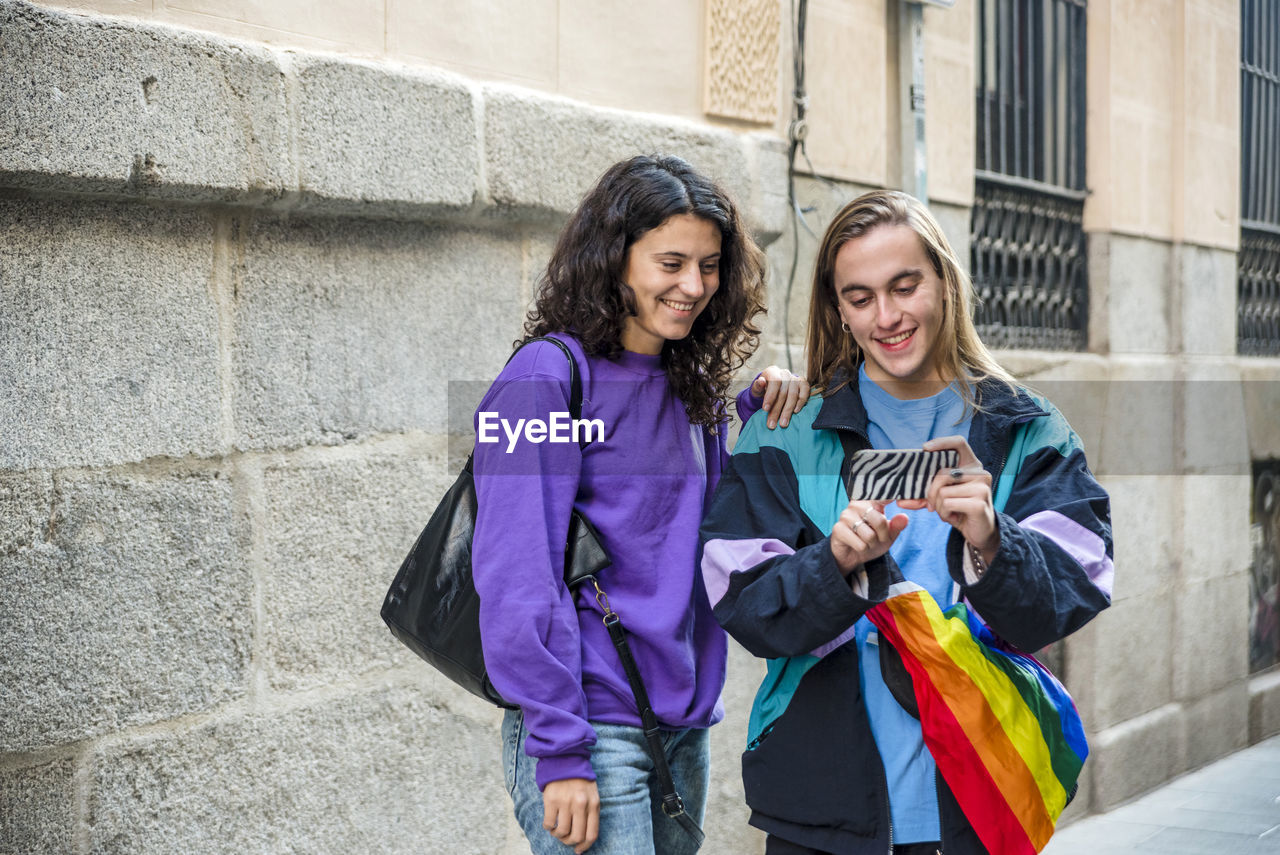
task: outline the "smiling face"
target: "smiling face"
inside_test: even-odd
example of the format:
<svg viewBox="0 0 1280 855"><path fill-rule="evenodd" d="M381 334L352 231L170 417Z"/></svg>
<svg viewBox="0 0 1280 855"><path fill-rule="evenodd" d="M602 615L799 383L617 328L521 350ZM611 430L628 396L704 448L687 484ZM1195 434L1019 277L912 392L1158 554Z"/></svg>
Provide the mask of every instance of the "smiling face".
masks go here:
<svg viewBox="0 0 1280 855"><path fill-rule="evenodd" d="M939 373L937 355L944 314L945 285L936 273L917 234L907 225L879 225L842 245L835 258L833 279L839 313L865 357L866 374L898 399L924 398L941 390L949 380Z"/></svg>
<svg viewBox="0 0 1280 855"><path fill-rule="evenodd" d="M634 291L635 315L627 318L621 338L624 349L637 353L658 355L666 341L682 339L689 335L694 322L718 289L721 246L721 232L714 223L690 214L679 214L670 217L657 227L643 234L628 250L623 280Z"/></svg>

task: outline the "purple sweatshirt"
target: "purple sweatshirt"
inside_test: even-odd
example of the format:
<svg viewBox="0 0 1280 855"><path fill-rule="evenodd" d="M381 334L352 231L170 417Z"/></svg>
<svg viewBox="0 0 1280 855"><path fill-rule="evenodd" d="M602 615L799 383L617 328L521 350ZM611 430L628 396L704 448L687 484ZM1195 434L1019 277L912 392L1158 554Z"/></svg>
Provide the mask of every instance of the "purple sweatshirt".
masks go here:
<svg viewBox="0 0 1280 855"><path fill-rule="evenodd" d="M714 434L690 425L684 406L672 391L658 357L625 352L617 361L585 355L576 339L560 334L578 360L583 392L582 419L595 421L592 443L580 447L569 428L569 365L563 353L551 343L534 343L520 350L498 377L477 409L474 469L478 509L473 545L474 579L481 599L480 620L484 653L491 680L503 696L523 709L529 734L525 750L537 760L537 785L565 778L595 779L589 757L596 735L588 720L639 727L633 694L602 619L603 611L585 587L574 597L563 584L564 546L571 507L593 522L614 563L598 577L625 628L658 721L665 729L707 727L724 717L720 697L725 675L726 639L712 612L698 571L699 521L727 460L724 429ZM760 406L745 393L738 408ZM545 432L528 422L534 418L548 425Z"/></svg>

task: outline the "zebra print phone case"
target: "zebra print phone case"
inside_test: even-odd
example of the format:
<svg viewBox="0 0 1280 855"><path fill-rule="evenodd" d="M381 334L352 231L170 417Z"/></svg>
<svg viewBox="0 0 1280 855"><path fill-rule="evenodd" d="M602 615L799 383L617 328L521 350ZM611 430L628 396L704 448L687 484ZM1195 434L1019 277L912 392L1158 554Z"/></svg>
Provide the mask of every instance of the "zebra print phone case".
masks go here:
<svg viewBox="0 0 1280 855"><path fill-rule="evenodd" d="M919 449L868 449L855 452L851 459L847 483L850 500L868 500L889 501L924 498L930 481L938 471L957 467L959 453L953 449L926 451Z"/></svg>

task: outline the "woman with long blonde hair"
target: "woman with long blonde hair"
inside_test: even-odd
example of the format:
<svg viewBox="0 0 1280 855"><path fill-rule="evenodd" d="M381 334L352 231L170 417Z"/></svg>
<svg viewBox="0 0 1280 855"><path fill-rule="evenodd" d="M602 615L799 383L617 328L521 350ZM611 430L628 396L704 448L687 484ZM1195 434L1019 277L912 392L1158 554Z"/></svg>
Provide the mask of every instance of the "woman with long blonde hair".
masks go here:
<svg viewBox="0 0 1280 855"><path fill-rule="evenodd" d="M1018 385L983 346L972 323L973 286L926 206L899 191L874 191L846 204L825 232L815 266L808 331L808 379L822 395L774 433L747 423L703 524L703 575L717 620L748 650L771 661L752 713L742 772L753 824L767 832L768 855L982 854L987 852L934 763L898 677L902 666L865 616L902 577L927 591L942 609L965 598L1002 640L1030 652L1072 633L1110 603L1112 550L1108 497L1089 471L1079 439L1052 404ZM889 502L850 497L842 477L849 454L865 448L953 450L959 465L934 474L922 494Z"/></svg>

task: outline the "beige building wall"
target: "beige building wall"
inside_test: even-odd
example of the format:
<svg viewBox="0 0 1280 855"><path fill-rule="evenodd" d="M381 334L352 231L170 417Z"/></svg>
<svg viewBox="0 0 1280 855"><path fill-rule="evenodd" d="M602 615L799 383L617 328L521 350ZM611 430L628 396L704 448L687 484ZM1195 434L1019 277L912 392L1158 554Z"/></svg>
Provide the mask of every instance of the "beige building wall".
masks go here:
<svg viewBox="0 0 1280 855"><path fill-rule="evenodd" d="M930 201L966 207L972 205L974 193L974 173L976 160L975 73L975 8L973 2L957 2L951 10L928 6L924 11L926 94L926 142L928 157L928 182Z"/></svg>
<svg viewBox="0 0 1280 855"><path fill-rule="evenodd" d="M1085 209L1085 229L1235 250L1239 234L1239 3L1234 0L1090 0L1088 20L1088 182L1091 194Z"/></svg>
<svg viewBox="0 0 1280 855"><path fill-rule="evenodd" d="M898 23L896 4L878 0L811 0L808 9L806 80L809 98L807 147L813 172L821 176L870 187L900 187L904 144L899 130ZM972 204L974 163L974 20L972 3L959 3L952 9L926 7L924 48L929 196L935 201L964 206ZM790 50L785 53L784 91L791 90ZM810 173L809 163L799 162L798 170Z"/></svg>
<svg viewBox="0 0 1280 855"><path fill-rule="evenodd" d="M890 44L886 6L881 0L810 0L808 11L806 50L806 82L809 96L807 149L814 171L821 176L874 186L884 186L889 176L888 151L892 115L889 108L890 68ZM798 166L807 171L807 163ZM787 89L792 85L788 74Z"/></svg>

